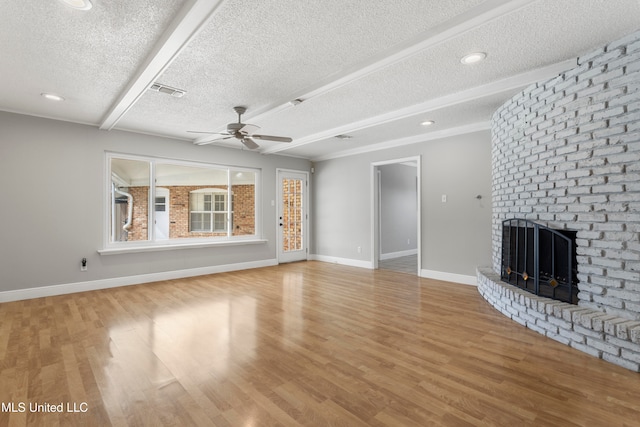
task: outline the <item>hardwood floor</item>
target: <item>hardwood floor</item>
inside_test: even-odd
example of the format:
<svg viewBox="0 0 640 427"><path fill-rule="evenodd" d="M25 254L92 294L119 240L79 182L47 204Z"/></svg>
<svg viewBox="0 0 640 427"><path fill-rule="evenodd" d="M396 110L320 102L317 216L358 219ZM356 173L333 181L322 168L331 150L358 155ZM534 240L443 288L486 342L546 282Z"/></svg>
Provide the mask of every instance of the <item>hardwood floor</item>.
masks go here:
<svg viewBox="0 0 640 427"><path fill-rule="evenodd" d="M317 262L303 262L267 268L0 304L0 426L53 426L58 425L133 426L432 426L637 426L640 421L640 375L559 344L509 320L485 303L474 287L429 280L389 271L375 271ZM61 408L63 412L34 412L30 409Z"/></svg>
<svg viewBox="0 0 640 427"><path fill-rule="evenodd" d="M378 267L379 269L388 270L410 274L417 275L418 273L418 264L417 255L409 255L401 257L384 260L379 260Z"/></svg>

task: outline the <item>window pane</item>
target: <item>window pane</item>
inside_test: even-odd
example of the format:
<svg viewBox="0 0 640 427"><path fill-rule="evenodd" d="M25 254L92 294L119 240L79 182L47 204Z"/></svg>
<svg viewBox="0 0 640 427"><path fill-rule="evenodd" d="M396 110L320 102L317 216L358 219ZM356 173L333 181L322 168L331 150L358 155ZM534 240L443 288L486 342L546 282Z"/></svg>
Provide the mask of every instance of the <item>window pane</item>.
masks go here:
<svg viewBox="0 0 640 427"><path fill-rule="evenodd" d="M211 232L211 213L190 213L191 226L191 230L197 232Z"/></svg>
<svg viewBox="0 0 640 427"><path fill-rule="evenodd" d="M224 239L235 236L256 235L256 186L259 180L259 170L232 170L223 166L206 165L179 161L146 158L137 156L107 154L110 166L111 194L108 216L110 223L107 243L130 241L158 241L189 238L217 238Z"/></svg>
<svg viewBox="0 0 640 427"><path fill-rule="evenodd" d="M110 242L136 241L144 241L149 239L148 227L149 211L150 167L151 162L118 158L112 158L110 163L111 177L110 236Z"/></svg>
<svg viewBox="0 0 640 427"><path fill-rule="evenodd" d="M257 173L250 171L243 171L231 170L232 197L232 215L231 219L232 231L232 236L247 235L256 235L256 185Z"/></svg>
<svg viewBox="0 0 640 427"><path fill-rule="evenodd" d="M226 232L226 222L227 214L225 213L215 213L214 216L214 232Z"/></svg>
<svg viewBox="0 0 640 427"><path fill-rule="evenodd" d="M215 196L215 200L214 211L219 212L226 212L226 203L225 203L227 196L226 192L225 194L216 194Z"/></svg>
<svg viewBox="0 0 640 427"><path fill-rule="evenodd" d="M169 214L167 219L169 226L169 239L186 238L209 238L220 235L220 233L212 233L213 227L213 219L212 214L214 206L214 195L217 191L226 194L227 182L227 169L208 167L191 166L158 162L156 166L156 186L168 189L170 196L167 201Z"/></svg>

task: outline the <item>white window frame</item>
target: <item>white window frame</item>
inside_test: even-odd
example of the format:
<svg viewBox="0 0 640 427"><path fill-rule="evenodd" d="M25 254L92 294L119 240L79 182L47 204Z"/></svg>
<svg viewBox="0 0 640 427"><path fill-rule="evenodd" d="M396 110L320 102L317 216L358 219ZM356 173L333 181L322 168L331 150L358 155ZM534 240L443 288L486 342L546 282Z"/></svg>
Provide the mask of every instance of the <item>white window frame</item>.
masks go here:
<svg viewBox="0 0 640 427"><path fill-rule="evenodd" d="M105 204L104 213L103 248L97 251L104 255L123 253L186 248L263 243L267 242L262 233L262 170L255 168L241 167L147 156L143 156L112 152L105 152L105 172L104 198ZM202 189L227 193L227 232L225 236L178 238L162 240L156 240L154 234L154 227L148 227L148 240L117 242L111 241L111 226L110 222L112 202L112 174L111 165L113 159L121 159L148 162L150 170L148 204L148 224L153 224L155 213L156 182L155 178L156 166L160 164L167 164L208 169L226 170L227 176L227 190L215 188ZM233 203L229 203L233 198L231 173L246 172L253 173L255 178L254 183L255 187L254 196L255 209L254 222L255 231L253 235L246 235L234 236L231 223ZM189 221L191 212L189 208Z"/></svg>
<svg viewBox="0 0 640 427"><path fill-rule="evenodd" d="M218 188L206 188L202 189L194 190L189 193L189 233L228 233L233 230L232 217L233 219L233 191L230 191ZM211 210L192 210L191 201L191 194L196 194L211 195ZM191 213L211 214L210 228L207 230L196 230L192 229ZM216 215L226 215L224 222L225 226L224 229L215 229L216 219L215 221ZM224 210L216 210L215 207L216 203L215 196L222 195L226 198L223 201L225 208ZM231 198L231 204L229 204L229 195Z"/></svg>

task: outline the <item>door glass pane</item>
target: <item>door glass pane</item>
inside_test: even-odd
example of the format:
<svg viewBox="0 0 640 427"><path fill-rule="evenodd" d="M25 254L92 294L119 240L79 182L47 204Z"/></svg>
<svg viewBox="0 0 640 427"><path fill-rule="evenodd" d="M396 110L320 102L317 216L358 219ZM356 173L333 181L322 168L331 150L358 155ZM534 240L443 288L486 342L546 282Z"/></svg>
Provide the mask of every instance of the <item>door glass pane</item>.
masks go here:
<svg viewBox="0 0 640 427"><path fill-rule="evenodd" d="M166 210L165 198L163 197L156 197L155 200L155 211L158 212L165 212Z"/></svg>
<svg viewBox="0 0 640 427"><path fill-rule="evenodd" d="M284 178L282 184L282 196L283 204L282 208L283 218L283 224L282 228L283 234L283 240L282 245L284 252L297 251L302 250L303 246L302 224L303 218L303 196L302 189L304 188L301 179L288 179Z"/></svg>

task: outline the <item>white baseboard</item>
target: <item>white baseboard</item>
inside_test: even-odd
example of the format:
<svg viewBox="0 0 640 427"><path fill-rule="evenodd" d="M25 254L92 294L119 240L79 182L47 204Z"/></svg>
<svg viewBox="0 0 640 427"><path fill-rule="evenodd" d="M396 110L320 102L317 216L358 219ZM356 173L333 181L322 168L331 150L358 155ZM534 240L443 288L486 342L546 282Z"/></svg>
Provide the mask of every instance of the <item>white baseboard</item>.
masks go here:
<svg viewBox="0 0 640 427"><path fill-rule="evenodd" d="M380 254L380 260L385 260L397 258L404 257L404 256L417 255L418 252L417 249L411 249L413 250L409 250Z"/></svg>
<svg viewBox="0 0 640 427"><path fill-rule="evenodd" d="M6 302L81 292L140 284L145 283L211 274L218 273L264 267L273 266L278 264L277 259L264 260L231 264L161 272L115 278L55 285L24 289L7 291L0 292L0 302Z"/></svg>
<svg viewBox="0 0 640 427"><path fill-rule="evenodd" d="M430 270L422 269L420 273L420 277L457 283L474 286L477 286L477 276L471 276L452 273Z"/></svg>
<svg viewBox="0 0 640 427"><path fill-rule="evenodd" d="M371 269L373 269L372 263L369 261L356 260L352 259L336 257L321 255L315 255L311 254L307 259L312 260L350 266Z"/></svg>
<svg viewBox="0 0 640 427"><path fill-rule="evenodd" d="M279 265L277 259L264 260L206 267L145 274L115 278L55 285L0 292L0 303L52 296L132 285L211 274ZM421 277L477 286L477 277L422 269L420 275ZM325 262L368 269L373 269L372 262L366 261L320 255L309 255L308 259Z"/></svg>

